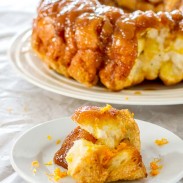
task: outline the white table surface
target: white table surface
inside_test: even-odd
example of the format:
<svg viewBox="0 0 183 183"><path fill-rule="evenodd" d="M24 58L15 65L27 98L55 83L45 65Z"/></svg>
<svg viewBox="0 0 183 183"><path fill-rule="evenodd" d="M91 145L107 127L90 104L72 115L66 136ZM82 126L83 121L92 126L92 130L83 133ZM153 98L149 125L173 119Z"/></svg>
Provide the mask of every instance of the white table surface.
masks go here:
<svg viewBox="0 0 183 183"><path fill-rule="evenodd" d="M105 104L79 100L66 97L46 91L35 86L22 79L14 70L11 66L6 52L10 44L11 38L18 32L28 26L31 26L32 20L35 14L36 7L39 1L37 0L5 0L7 1L0 0L0 182L5 183L26 183L12 168L10 163L9 156L12 146L16 138L23 132L33 126L55 118L71 115L76 108L82 105L96 105L100 106ZM112 105L117 108L128 108L135 113L135 118L151 122L159 125L173 132L183 139L183 105L165 106L134 106ZM183 179L179 182L183 183Z"/></svg>

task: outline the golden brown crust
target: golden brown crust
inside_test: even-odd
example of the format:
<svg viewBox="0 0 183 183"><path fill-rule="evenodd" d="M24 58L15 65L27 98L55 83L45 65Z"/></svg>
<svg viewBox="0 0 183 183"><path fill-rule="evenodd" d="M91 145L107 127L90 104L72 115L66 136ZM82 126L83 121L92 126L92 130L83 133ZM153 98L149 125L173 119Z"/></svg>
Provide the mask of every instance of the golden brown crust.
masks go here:
<svg viewBox="0 0 183 183"><path fill-rule="evenodd" d="M34 50L39 53L43 59L51 68L68 77L71 77L80 82L90 86L96 85L98 80L111 90L120 90L126 87L125 83L135 63L135 60L137 56L137 40L140 33L149 28L161 29L163 27L167 27L172 32L183 32L183 16L181 11L175 10L171 12L161 12L156 14L151 11L144 12L138 11L129 14L118 8L106 6L101 4L96 0L68 0L60 0L53 2L43 0L38 9L38 17L34 20L32 38L32 46ZM167 4L167 9L171 11L174 6L178 4L174 1L175 4Z"/></svg>

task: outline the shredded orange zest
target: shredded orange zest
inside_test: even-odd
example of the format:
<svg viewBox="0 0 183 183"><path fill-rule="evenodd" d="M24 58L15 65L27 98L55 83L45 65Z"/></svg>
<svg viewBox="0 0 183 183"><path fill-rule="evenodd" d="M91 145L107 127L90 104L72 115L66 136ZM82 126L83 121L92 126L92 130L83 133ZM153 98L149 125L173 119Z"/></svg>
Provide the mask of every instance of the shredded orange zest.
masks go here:
<svg viewBox="0 0 183 183"><path fill-rule="evenodd" d="M47 137L48 140L52 140L52 138L49 134Z"/></svg>
<svg viewBox="0 0 183 183"><path fill-rule="evenodd" d="M129 100L129 97L125 97L125 100Z"/></svg>
<svg viewBox="0 0 183 183"><path fill-rule="evenodd" d="M140 95L143 94L139 91L135 91L134 94L136 95Z"/></svg>
<svg viewBox="0 0 183 183"><path fill-rule="evenodd" d="M150 165L151 169L154 170L159 169L159 167L156 162L151 162Z"/></svg>
<svg viewBox="0 0 183 183"><path fill-rule="evenodd" d="M59 168L55 168L54 172L55 173L51 174L46 173L46 175L47 175L49 180L52 181L58 182L60 179L66 176L67 176L67 172L62 172Z"/></svg>
<svg viewBox="0 0 183 183"><path fill-rule="evenodd" d="M151 176L156 176L161 172L159 171L162 167L162 165L157 164L162 160L155 158L157 159L154 159L151 163L150 161L150 165L151 171L150 172Z"/></svg>
<svg viewBox="0 0 183 183"><path fill-rule="evenodd" d="M52 163L54 162L50 161L46 163L43 165L49 166L54 164Z"/></svg>
<svg viewBox="0 0 183 183"><path fill-rule="evenodd" d="M32 166L38 168L39 166L39 162L37 160L32 162Z"/></svg>
<svg viewBox="0 0 183 183"><path fill-rule="evenodd" d="M56 143L57 145L61 143L61 140L57 140Z"/></svg>
<svg viewBox="0 0 183 183"><path fill-rule="evenodd" d="M159 170L151 170L150 174L152 175L150 176L156 176L160 173Z"/></svg>
<svg viewBox="0 0 183 183"><path fill-rule="evenodd" d="M34 175L37 171L37 169L35 167L33 170Z"/></svg>
<svg viewBox="0 0 183 183"><path fill-rule="evenodd" d="M159 139L155 140L155 142L158 146L162 146L169 143L167 139L163 138L161 139Z"/></svg>
<svg viewBox="0 0 183 183"><path fill-rule="evenodd" d="M110 110L112 107L111 105L107 104L107 105L99 110L103 113Z"/></svg>

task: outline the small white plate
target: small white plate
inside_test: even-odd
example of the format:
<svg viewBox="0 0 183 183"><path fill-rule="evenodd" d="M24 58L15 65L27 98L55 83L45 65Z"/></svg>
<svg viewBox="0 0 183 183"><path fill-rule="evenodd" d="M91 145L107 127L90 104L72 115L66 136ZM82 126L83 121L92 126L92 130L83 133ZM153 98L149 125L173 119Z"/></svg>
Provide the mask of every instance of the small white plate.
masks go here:
<svg viewBox="0 0 183 183"><path fill-rule="evenodd" d="M46 90L56 93L75 98L92 101L115 104L140 105L162 105L183 104L183 82L176 85L168 87L161 84L157 82L150 82L150 81L128 89L125 89L119 92L112 92L103 87L97 86L89 88L73 80L60 75L55 72L47 67L35 54L31 48L30 44L31 30L27 29L15 37L13 41L9 50L9 56L12 63L15 68L21 75L24 78L31 83Z"/></svg>
<svg viewBox="0 0 183 183"><path fill-rule="evenodd" d="M26 132L20 137L17 140L13 147L11 154L11 162L13 167L18 173L21 177L30 182L45 183L50 183L46 174L47 173L51 174L57 165L47 166L43 164L53 159L54 153L59 149L61 145L56 145L56 141L59 139L63 142L64 138L76 127L75 123L69 118L63 118L44 123L33 128ZM159 175L155 177L151 177L150 175L145 179L137 181L131 181L134 183L174 183L180 180L183 176L183 141L173 133L159 126L146 122L136 120L139 126L141 134L142 156L146 167L148 172L150 171L149 167L149 163L155 158L161 158L161 163L163 167ZM154 140L164 138L168 139L169 143L161 147L155 145ZM31 163L36 160L40 163L40 167L37 170L37 174L33 175ZM60 182L65 183L74 183L75 181L70 177L62 178ZM49 134L52 138L52 140L48 140L47 137Z"/></svg>

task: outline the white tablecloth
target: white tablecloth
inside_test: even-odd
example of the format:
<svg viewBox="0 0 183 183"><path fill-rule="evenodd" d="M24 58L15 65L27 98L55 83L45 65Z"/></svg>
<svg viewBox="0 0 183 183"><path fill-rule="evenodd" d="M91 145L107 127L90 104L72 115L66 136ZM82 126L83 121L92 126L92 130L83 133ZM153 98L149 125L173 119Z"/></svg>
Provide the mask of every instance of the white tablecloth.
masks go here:
<svg viewBox="0 0 183 183"><path fill-rule="evenodd" d="M82 105L96 105L100 106L104 104L79 100L66 97L46 91L35 86L22 79L14 70L10 64L6 53L10 43L10 41L14 34L28 26L31 26L33 16L34 16L38 0L25 0L27 1L19 0L8 0L4 1L0 0L0 182L5 183L21 183L26 182L16 174L10 164L9 156L12 146L16 138L24 131L35 125L52 119L71 115L76 108ZM131 106L113 105L117 108L128 108L135 113L135 117L138 119L144 120L155 123L172 131L180 137L183 138L183 105L171 106Z"/></svg>

